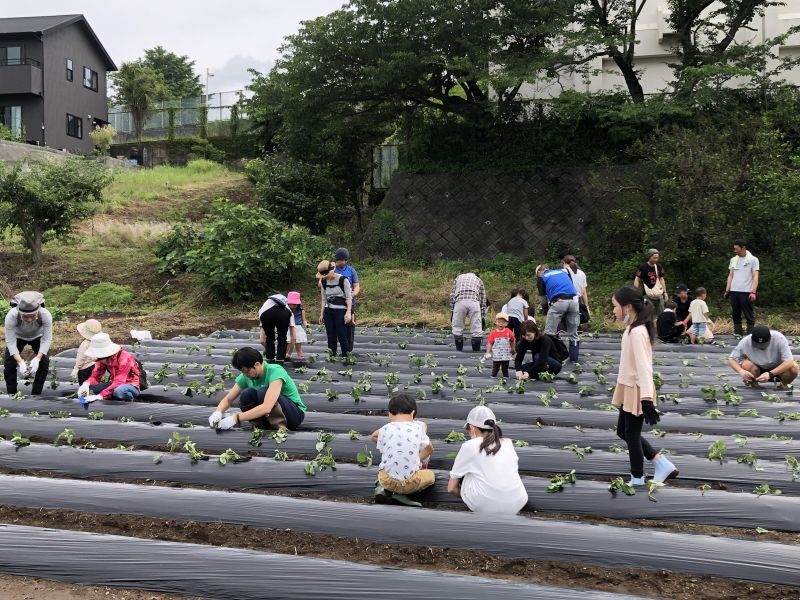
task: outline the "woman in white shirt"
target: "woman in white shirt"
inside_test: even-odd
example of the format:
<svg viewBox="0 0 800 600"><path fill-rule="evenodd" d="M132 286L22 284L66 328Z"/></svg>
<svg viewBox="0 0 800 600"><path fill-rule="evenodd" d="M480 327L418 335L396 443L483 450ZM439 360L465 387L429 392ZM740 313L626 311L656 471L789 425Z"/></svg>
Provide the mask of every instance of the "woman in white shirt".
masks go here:
<svg viewBox="0 0 800 600"><path fill-rule="evenodd" d="M471 511L497 514L516 514L527 504L528 496L518 472L518 458L511 439L503 438L502 433L496 422L495 414L486 406L480 405L473 408L469 413L465 427L471 439L462 445L455 459L448 484L448 492L461 498Z"/></svg>

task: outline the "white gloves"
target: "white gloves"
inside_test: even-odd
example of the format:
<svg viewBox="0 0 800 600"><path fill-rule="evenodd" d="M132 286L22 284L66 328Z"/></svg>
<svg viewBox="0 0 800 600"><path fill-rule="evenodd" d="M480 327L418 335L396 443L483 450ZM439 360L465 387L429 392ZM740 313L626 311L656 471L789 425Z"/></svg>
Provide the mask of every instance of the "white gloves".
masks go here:
<svg viewBox="0 0 800 600"><path fill-rule="evenodd" d="M19 362L17 367L19 376L24 378L25 376L28 371L28 367L25 361L23 360Z"/></svg>
<svg viewBox="0 0 800 600"><path fill-rule="evenodd" d="M489 360L492 358L492 354L487 352L487 353L484 354L484 360Z"/></svg>
<svg viewBox="0 0 800 600"><path fill-rule="evenodd" d="M35 375L38 370L40 363L40 361L38 357L34 357L31 361L29 367L30 365L30 370L33 375Z"/></svg>
<svg viewBox="0 0 800 600"><path fill-rule="evenodd" d="M90 386L88 382L89 381L87 381L80 385L78 389L78 396L81 397L88 396L90 393Z"/></svg>
<svg viewBox="0 0 800 600"><path fill-rule="evenodd" d="M223 413L216 409L209 417L209 427L216 428L218 424L223 418Z"/></svg>
<svg viewBox="0 0 800 600"><path fill-rule="evenodd" d="M102 397L99 393L95 395L88 395L83 397L82 396L80 400L82 404L88 404L102 399Z"/></svg>
<svg viewBox="0 0 800 600"><path fill-rule="evenodd" d="M233 428L236 423L233 416L228 416L219 421L217 428L221 430L227 430Z"/></svg>

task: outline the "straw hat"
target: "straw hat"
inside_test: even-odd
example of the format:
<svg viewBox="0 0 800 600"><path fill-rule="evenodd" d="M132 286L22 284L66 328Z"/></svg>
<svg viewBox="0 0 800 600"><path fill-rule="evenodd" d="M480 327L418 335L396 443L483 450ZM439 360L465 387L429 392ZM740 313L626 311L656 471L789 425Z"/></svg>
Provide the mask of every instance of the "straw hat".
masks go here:
<svg viewBox="0 0 800 600"><path fill-rule="evenodd" d="M95 335L102 332L102 327L100 322L95 319L89 319L77 325L77 330L80 335L89 341Z"/></svg>
<svg viewBox="0 0 800 600"><path fill-rule="evenodd" d="M316 277L320 280L328 276L330 272L335 270L335 264L331 261L327 260L323 260L318 264Z"/></svg>
<svg viewBox="0 0 800 600"><path fill-rule="evenodd" d="M113 343L107 333L99 333L91 337L90 345L85 354L91 358L103 359L112 356L121 350L121 346Z"/></svg>

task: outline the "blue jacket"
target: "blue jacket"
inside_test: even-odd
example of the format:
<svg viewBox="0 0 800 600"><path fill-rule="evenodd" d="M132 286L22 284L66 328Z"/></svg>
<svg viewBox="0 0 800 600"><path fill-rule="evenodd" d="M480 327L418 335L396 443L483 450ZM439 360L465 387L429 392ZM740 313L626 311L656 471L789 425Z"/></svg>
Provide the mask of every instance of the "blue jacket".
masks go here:
<svg viewBox="0 0 800 600"><path fill-rule="evenodd" d="M552 269L543 273L541 277L544 283L547 297L551 301L557 296L573 296L577 295L575 287L570 276L562 269Z"/></svg>
<svg viewBox="0 0 800 600"><path fill-rule="evenodd" d="M335 272L341 275L350 281L351 287L353 289L355 288L355 284L359 282L359 277L355 269L348 263L344 268L340 268L336 267ZM356 301L355 296L352 300L352 306L355 307L356 305Z"/></svg>

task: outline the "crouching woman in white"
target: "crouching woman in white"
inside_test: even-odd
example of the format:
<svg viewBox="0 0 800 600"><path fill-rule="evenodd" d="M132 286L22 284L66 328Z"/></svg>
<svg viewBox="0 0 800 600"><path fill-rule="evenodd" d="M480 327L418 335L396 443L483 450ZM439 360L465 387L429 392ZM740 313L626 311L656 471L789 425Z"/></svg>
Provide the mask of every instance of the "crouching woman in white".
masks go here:
<svg viewBox="0 0 800 600"><path fill-rule="evenodd" d="M469 413L465 427L471 439L463 443L455 459L448 484L448 492L461 498L471 511L480 513L505 514L517 514L526 504L529 499L518 472L518 458L511 439L503 438L502 431L497 425L495 415L488 407L481 405L473 408Z"/></svg>

